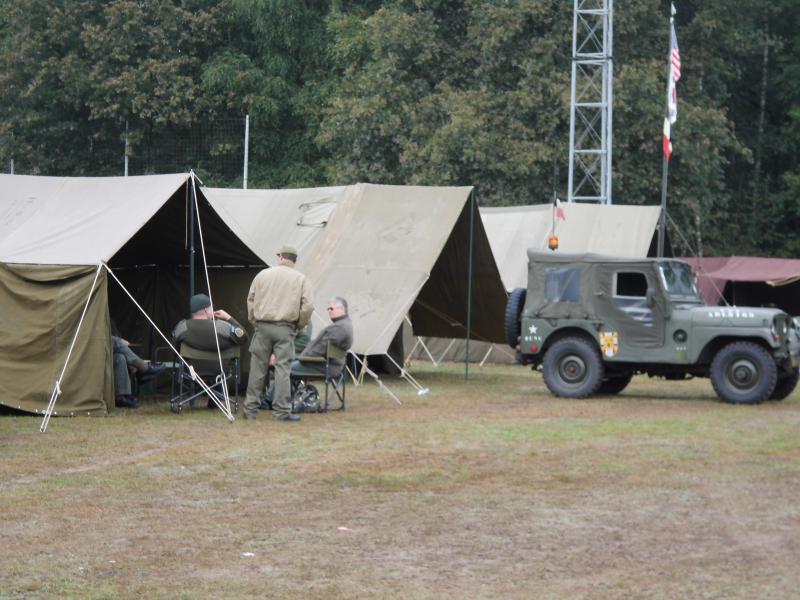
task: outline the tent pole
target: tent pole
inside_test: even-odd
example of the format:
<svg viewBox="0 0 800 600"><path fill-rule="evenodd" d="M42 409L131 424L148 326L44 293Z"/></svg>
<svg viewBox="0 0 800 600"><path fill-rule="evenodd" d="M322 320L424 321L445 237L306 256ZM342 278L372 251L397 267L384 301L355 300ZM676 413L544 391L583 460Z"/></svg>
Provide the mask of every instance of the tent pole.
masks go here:
<svg viewBox="0 0 800 600"><path fill-rule="evenodd" d="M456 341L456 338L452 338L448 344L445 348L441 353L437 361L434 361L434 366L437 367L444 361L449 351Z"/></svg>
<svg viewBox="0 0 800 600"><path fill-rule="evenodd" d="M189 210L189 304L195 293L195 252L194 235L195 208L196 202L194 186L193 184L194 176L193 172L190 172L190 177L192 180L192 185L189 186L190 190L191 200Z"/></svg>
<svg viewBox="0 0 800 600"><path fill-rule="evenodd" d="M199 207L197 201L195 182L195 178L192 176L192 194L194 198L194 209L197 214L197 222L204 273L209 299L211 305L212 321L214 329L216 330L216 319L212 293L211 288L204 242L202 226L199 216ZM221 357L221 353L218 336L214 336L215 341L220 372L218 380L225 381L225 375ZM230 413L230 401L226 383L221 386L223 393L226 408L228 413Z"/></svg>
<svg viewBox="0 0 800 600"><path fill-rule="evenodd" d="M397 397L388 387L384 385L380 377L374 372L367 367L366 361L362 361L357 354L351 351L348 351L362 367L361 372L361 378L363 382L364 373L369 374L379 386L381 390L387 393L398 405L402 405L401 401Z"/></svg>
<svg viewBox="0 0 800 600"><path fill-rule="evenodd" d="M466 336L465 361L465 381L468 381L469 375L469 349L471 333L471 315L473 260L474 232L475 196L475 191L473 187L470 197L470 221L469 238L468 261L467 301L467 321Z"/></svg>
<svg viewBox="0 0 800 600"><path fill-rule="evenodd" d="M248 189L248 168L249 134L250 123L249 120L249 114L247 114L245 121L244 148L243 173L243 189Z"/></svg>
<svg viewBox="0 0 800 600"><path fill-rule="evenodd" d="M438 364L436 360L432 355L430 351L424 341L421 337L417 338L419 345L421 345L425 353L426 353L434 367L438 367Z"/></svg>
<svg viewBox="0 0 800 600"><path fill-rule="evenodd" d="M491 345L483 358L479 364L480 368L481 366L482 368L489 357L491 353L494 348L494 345Z"/></svg>
<svg viewBox="0 0 800 600"><path fill-rule="evenodd" d="M389 359L400 372L400 376L408 381L417 391L418 396L425 395L429 393L430 389L424 387L403 367L402 367L394 360L390 354L385 354Z"/></svg>

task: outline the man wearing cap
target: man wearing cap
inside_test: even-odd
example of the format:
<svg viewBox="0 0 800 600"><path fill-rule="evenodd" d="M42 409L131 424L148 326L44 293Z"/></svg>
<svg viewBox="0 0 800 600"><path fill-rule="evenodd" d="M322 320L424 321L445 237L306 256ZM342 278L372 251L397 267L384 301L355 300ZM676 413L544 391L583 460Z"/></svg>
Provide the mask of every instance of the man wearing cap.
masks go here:
<svg viewBox="0 0 800 600"><path fill-rule="evenodd" d="M244 409L246 418L255 419L259 408L261 395L264 391L268 373L268 365L271 353L275 355L275 395L272 414L274 419L291 422L300 421L300 416L291 414L290 391L290 367L294 354L294 336L308 324L313 310L311 286L306 276L293 268L297 259L297 249L286 244L278 250L278 265L261 271L254 279L247 296L248 318L256 330L250 344L251 359L250 372Z"/></svg>
<svg viewBox="0 0 800 600"><path fill-rule="evenodd" d="M225 350L234 346L243 344L248 338L246 331L229 313L221 309L212 312L210 298L205 294L195 294L190 301L191 318L180 321L173 331L173 338L177 344L184 343L192 347L202 350L216 351L217 347L213 333L216 329L216 336L219 341L219 350ZM214 326L210 325L214 318Z"/></svg>

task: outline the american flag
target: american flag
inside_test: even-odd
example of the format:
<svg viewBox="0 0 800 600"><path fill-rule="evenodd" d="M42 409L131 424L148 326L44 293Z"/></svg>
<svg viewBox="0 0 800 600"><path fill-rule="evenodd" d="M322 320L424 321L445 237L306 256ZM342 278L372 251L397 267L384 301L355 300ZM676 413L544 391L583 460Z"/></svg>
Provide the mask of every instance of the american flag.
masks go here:
<svg viewBox="0 0 800 600"><path fill-rule="evenodd" d="M668 81L667 98L667 113L664 121L663 136L663 150L667 160L671 157L672 148L670 134L671 125L675 123L677 119L677 108L676 85L681 75L681 65L680 54L673 20L671 17L670 70ZM675 10L674 5L671 5L671 12L674 18Z"/></svg>

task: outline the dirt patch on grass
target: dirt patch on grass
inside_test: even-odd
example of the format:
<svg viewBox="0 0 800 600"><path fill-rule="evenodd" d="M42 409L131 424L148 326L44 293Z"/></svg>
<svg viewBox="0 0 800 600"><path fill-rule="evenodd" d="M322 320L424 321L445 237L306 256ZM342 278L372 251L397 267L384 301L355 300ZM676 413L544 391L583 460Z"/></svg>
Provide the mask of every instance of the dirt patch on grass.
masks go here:
<svg viewBox="0 0 800 600"><path fill-rule="evenodd" d="M406 383L389 382L404 404L399 406L372 384L351 388L347 412L305 416L297 426L260 419L229 424L217 413L200 409L176 417L160 402L107 419L55 419L46 434L38 435L38 418L0 418L0 507L4 515L0 531L0 598L241 598L245 597L360 598L632 598L787 598L800 589L796 565L800 555L800 515L795 500L800 490L800 397L756 407L736 407L718 403L705 380L666 385L658 380L636 379L621 396L572 401L550 397L538 376L519 366L473 369L468 384L458 368L415 371L432 393L419 397Z"/></svg>

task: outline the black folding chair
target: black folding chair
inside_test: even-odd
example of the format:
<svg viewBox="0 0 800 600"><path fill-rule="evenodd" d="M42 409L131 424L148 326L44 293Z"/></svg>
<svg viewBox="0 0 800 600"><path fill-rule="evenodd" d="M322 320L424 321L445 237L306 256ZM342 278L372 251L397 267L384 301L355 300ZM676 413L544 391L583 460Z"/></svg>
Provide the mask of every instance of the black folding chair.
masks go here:
<svg viewBox="0 0 800 600"><path fill-rule="evenodd" d="M238 412L238 399L240 376L240 347L236 346L221 351L221 356L224 376L220 378L219 363L216 351L199 350L182 342L179 351L181 356L207 384L212 391L219 399L224 401L224 394L222 385L227 385L233 413ZM205 390L195 383L189 370L181 360L173 381L172 396L170 400L170 409L179 415L185 406L193 407L193 403L196 398L205 394ZM233 395L229 384L231 379L233 384Z"/></svg>
<svg viewBox="0 0 800 600"><path fill-rule="evenodd" d="M325 385L325 393L322 411L335 410L345 410L346 402L346 384L347 376L346 363L338 375L332 375L334 366L331 359L338 359L345 360L348 352L336 346L328 340L326 347L326 352L324 356L298 356L297 360L305 367L317 372L305 372L296 374L292 373L291 378L293 382L324 379ZM340 406L334 409L330 409L330 401L334 395L339 400ZM329 394L331 389L334 394Z"/></svg>

